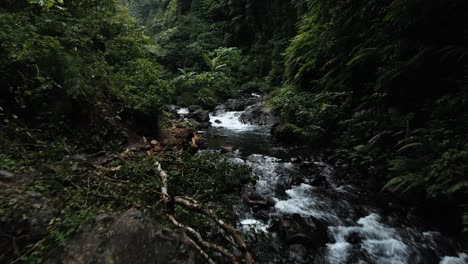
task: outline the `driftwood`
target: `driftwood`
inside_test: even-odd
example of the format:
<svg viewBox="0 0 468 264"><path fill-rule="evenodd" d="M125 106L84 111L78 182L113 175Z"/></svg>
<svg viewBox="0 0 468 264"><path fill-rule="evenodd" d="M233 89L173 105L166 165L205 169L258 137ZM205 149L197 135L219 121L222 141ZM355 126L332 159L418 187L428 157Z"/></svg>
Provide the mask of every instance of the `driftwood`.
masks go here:
<svg viewBox="0 0 468 264"><path fill-rule="evenodd" d="M171 197L168 192L168 177L166 172L161 167L160 163L156 161L155 169L161 179L161 195L166 208L170 208L175 204L208 217L210 219L226 233L224 236L227 241L237 247L243 255L243 261L247 264L253 264L254 260L248 250L245 243L236 229L218 218L212 210L204 207L193 198L180 196L175 197ZM239 263L236 257L225 248L221 246L205 241L202 237L199 232L188 226L179 223L169 211L167 214L168 219L176 226L183 230L185 236L183 240L189 245L193 247L210 263L215 263L202 248L214 250L220 253L230 259L232 263Z"/></svg>

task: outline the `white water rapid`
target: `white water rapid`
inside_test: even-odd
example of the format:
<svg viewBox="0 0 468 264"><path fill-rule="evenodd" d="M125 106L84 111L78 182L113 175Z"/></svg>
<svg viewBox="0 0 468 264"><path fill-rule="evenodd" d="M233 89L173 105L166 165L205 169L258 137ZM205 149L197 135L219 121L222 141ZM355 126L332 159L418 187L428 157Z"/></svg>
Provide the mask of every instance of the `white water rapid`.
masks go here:
<svg viewBox="0 0 468 264"><path fill-rule="evenodd" d="M311 263L328 263L332 264L347 263L403 264L424 263L457 264L468 263L468 256L464 253L456 253L450 240L438 232L428 231L383 214L376 208L362 201L358 190L351 186L337 184L333 178L333 168L320 160L310 160L302 162L294 162L299 159L304 160L303 154L295 155L294 148L286 147L274 142L269 134L269 130L255 125L244 124L238 119L243 112L222 112L210 114L210 120L216 135L210 140L221 146L226 144L234 146L238 151L231 154L233 162L243 163L249 166L256 181L255 192L274 201L275 205L268 210L269 220L257 219L251 208L238 212L241 218L240 225L243 231L270 234L272 245L278 236L268 228L272 223L272 216L277 216L297 214L303 217L311 217L327 223L328 241L319 251L311 251L314 256L306 261L285 257L288 246L277 252L284 257L270 257L259 258L258 263ZM313 184L313 179L319 175L329 184L324 186ZM260 249L256 254L262 256ZM315 171L304 167L315 168Z"/></svg>

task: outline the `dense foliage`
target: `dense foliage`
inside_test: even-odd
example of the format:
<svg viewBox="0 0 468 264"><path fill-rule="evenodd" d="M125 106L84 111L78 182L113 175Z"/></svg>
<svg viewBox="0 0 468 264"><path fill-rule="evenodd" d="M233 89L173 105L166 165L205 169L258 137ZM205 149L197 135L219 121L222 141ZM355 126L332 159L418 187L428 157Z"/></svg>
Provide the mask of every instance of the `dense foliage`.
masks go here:
<svg viewBox="0 0 468 264"><path fill-rule="evenodd" d="M166 98L165 83L160 78L163 69L152 58L148 47L151 43L135 20L126 13L125 8L110 0L104 1L56 1L7 1L0 4L0 42L1 100L2 113L7 120L14 116L26 121L31 125L42 125L52 122L66 126L72 126L76 124L92 126L99 129L104 121L119 114L144 116L156 122L161 107Z"/></svg>
<svg viewBox="0 0 468 264"><path fill-rule="evenodd" d="M405 0L355 1L296 1L297 8L303 12L298 27L298 33L292 40L286 51L285 73L290 84L278 91L274 101L274 107L284 120L298 127L295 132L314 136L308 139L329 139L339 147L338 155L351 164L351 177L362 175L376 179L398 195L413 194L408 202L417 203L421 201L414 193L421 193L434 202L448 200L450 204L456 203L465 213L465 225L468 224L468 184L467 149L468 121L466 74L463 70L468 58L463 42L462 1L409 1ZM438 203L431 203L436 208Z"/></svg>
<svg viewBox="0 0 468 264"><path fill-rule="evenodd" d="M235 1L217 0L205 1L197 0L191 1L169 0L162 1L142 0L134 0L130 2L130 11L145 24L150 35L155 37L155 53L160 63L166 66L172 74L173 84L172 90L176 103L184 105L195 104L200 104L210 108L226 99L234 97L241 93L248 91L266 91L271 89L271 85L280 85L282 78L282 53L286 47L289 39L292 35L296 18L294 6L288 1ZM210 61L214 60L219 57L218 65L227 64L223 69L215 69Z"/></svg>

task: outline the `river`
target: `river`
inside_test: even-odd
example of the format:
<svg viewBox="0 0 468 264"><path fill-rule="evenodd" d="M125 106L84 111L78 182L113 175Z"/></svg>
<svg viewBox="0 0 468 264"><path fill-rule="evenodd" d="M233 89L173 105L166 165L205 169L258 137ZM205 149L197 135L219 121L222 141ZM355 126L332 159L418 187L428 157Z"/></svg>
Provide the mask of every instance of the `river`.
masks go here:
<svg viewBox="0 0 468 264"><path fill-rule="evenodd" d="M223 146L232 146L236 149L229 154L229 162L241 163L250 167L257 184L246 187L246 197L250 192L271 202L271 207L254 206L247 204L239 205L237 209L240 220L239 228L251 239L249 243L253 249L253 253L258 263L374 263L378 264L425 263L457 264L468 263L468 256L449 238L434 230L425 230L421 225L409 223L392 214L385 214L372 203L372 198L351 185L344 184L334 178L334 168L307 147L290 147L277 142L270 136L270 128L240 123L239 117L243 111L229 111L210 114L212 127L208 132L208 148L212 151L218 150ZM317 227L325 224L326 237L322 244L316 245Z"/></svg>

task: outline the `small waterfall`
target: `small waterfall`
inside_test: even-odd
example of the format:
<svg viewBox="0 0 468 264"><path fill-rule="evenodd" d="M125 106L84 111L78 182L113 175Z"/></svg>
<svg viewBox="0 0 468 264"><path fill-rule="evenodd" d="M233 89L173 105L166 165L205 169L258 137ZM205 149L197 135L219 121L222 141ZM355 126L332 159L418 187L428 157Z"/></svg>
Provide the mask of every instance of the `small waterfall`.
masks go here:
<svg viewBox="0 0 468 264"><path fill-rule="evenodd" d="M210 120L212 124L213 127L222 128L235 131L240 131L253 130L259 127L256 126L247 124L243 124L239 119L240 115L244 112L242 111L228 111L226 112L219 112L210 114Z"/></svg>

